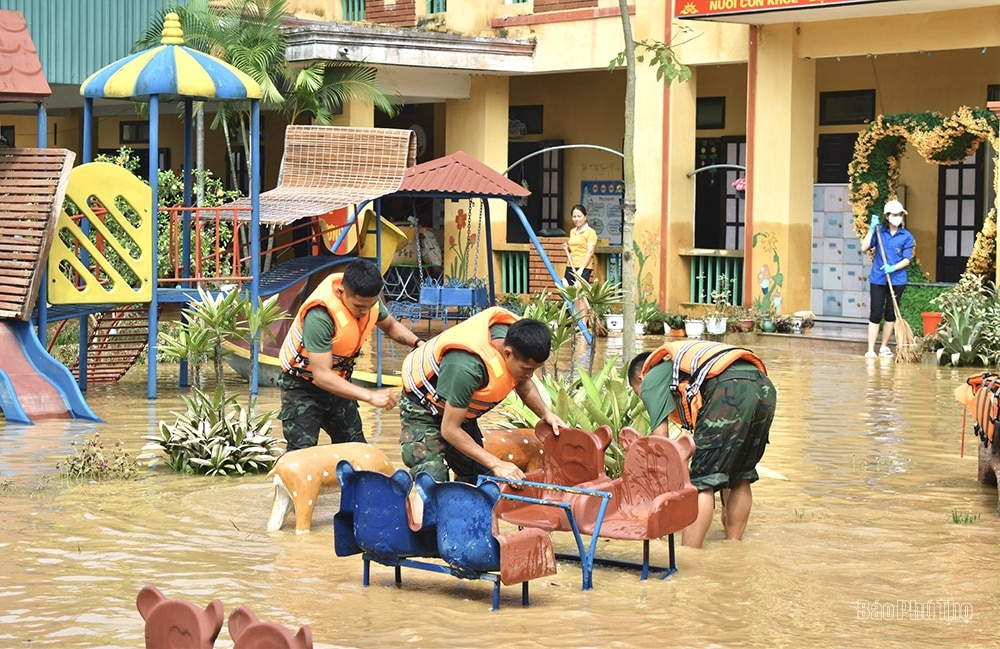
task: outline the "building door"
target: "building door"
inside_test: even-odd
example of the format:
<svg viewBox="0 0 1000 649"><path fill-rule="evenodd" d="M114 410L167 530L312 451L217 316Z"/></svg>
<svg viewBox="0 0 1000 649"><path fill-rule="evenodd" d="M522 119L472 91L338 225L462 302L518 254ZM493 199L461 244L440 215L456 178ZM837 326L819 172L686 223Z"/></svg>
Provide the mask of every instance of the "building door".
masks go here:
<svg viewBox="0 0 1000 649"><path fill-rule="evenodd" d="M966 267L968 259L972 252L976 236L983 224L983 199L984 181L982 146L977 151L961 162L941 167L939 174L938 203L937 272L936 282L957 282Z"/></svg>
<svg viewBox="0 0 1000 649"><path fill-rule="evenodd" d="M737 178L745 175L744 171L732 169L710 169L695 174L695 228L694 247L715 250L743 250L745 223L745 200L738 196L731 183ZM697 140L695 169L721 164L745 165L746 155L745 137L735 138L704 138Z"/></svg>
<svg viewBox="0 0 1000 649"><path fill-rule="evenodd" d="M562 150L544 152L525 161L509 171L508 177L512 180L526 186L532 194L520 205L535 234L541 230L559 227L562 222L561 207L561 180ZM535 142L513 141L508 144L508 164L512 164L526 156L550 147L562 145L562 141L545 141ZM530 239L514 209L507 208L507 243L529 243Z"/></svg>

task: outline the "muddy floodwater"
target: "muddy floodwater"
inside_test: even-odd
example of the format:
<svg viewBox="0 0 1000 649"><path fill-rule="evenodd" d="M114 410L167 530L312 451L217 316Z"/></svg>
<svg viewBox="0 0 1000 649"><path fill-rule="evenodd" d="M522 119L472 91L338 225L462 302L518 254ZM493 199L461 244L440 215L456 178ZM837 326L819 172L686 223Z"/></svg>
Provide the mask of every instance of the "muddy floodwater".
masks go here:
<svg viewBox="0 0 1000 649"><path fill-rule="evenodd" d="M394 586L392 569L373 564L370 588L363 588L361 558L334 556L332 518L338 507L337 493L321 496L310 534L295 535L291 516L282 532L265 532L273 490L265 476L237 478L194 477L143 468L138 481L68 484L54 468L78 443L99 435L136 453L158 421L183 408L170 367L165 368L157 400L148 400L141 370L119 385L90 389L86 399L105 423L45 422L32 426L0 425L0 648L40 647L121 649L143 647L143 622L135 608L136 594L144 584L154 584L168 596L205 604L218 597L229 614L238 604L248 605L260 618L294 627L309 624L317 647L514 648L649 647L996 647L999 594L997 489L976 484L976 441L969 435L961 458L962 410L951 397L954 387L973 371L861 358L859 354L758 348L778 389L778 408L764 465L788 479L763 479L754 486L754 507L744 542L723 542L718 516L702 550L678 549L679 572L666 580L640 581L636 571L597 567L592 591L582 591L579 565L560 561L557 575L531 583L531 607L521 608L519 587L503 587L500 611L491 611L491 584L404 568L402 588ZM368 437L398 463L398 412L364 411ZM601 542L600 555L639 560L641 543ZM277 409L278 391L261 389L261 406ZM653 563L666 562L667 543L652 543ZM573 551L570 534L555 534L556 551ZM225 628L215 646L233 646Z"/></svg>

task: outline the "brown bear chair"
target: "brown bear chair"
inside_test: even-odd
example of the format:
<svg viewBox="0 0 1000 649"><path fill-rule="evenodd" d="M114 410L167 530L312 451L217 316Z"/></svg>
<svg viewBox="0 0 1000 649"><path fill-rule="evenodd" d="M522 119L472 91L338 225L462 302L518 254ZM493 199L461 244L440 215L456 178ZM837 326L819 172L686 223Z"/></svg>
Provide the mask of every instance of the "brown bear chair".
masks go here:
<svg viewBox="0 0 1000 649"><path fill-rule="evenodd" d="M296 635L283 626L274 623L260 621L247 606L238 606L229 617L228 628L234 643L234 649L312 649L313 645L311 630L308 625L302 626Z"/></svg>
<svg viewBox="0 0 1000 649"><path fill-rule="evenodd" d="M212 600L204 610L187 601L167 599L160 590L153 586L147 584L138 593L136 602L138 610L145 621L145 649L212 649L221 629L224 615L222 603L217 599Z"/></svg>

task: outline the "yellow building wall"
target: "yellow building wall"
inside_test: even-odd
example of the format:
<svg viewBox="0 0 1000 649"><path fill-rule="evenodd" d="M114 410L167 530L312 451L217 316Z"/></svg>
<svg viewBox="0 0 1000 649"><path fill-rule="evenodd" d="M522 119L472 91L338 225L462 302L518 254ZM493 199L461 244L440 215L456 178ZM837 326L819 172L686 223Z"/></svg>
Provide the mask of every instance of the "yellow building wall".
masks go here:
<svg viewBox="0 0 1000 649"><path fill-rule="evenodd" d="M512 78L510 84L510 105L543 105L543 134L526 137L525 140L560 140L564 145L585 144L601 146L620 152L624 133L624 96L625 76L622 71L587 72ZM581 199L581 181L599 179L618 180L622 178L622 158L612 153L594 149L575 148L563 150L562 192L564 197L561 227L567 231L571 227L570 208Z"/></svg>
<svg viewBox="0 0 1000 649"><path fill-rule="evenodd" d="M472 76L470 98L446 102L447 122L445 129L445 150L440 155L447 155L460 150L493 169L501 171L507 167L507 136L509 93L509 81L507 77L491 75ZM476 277L486 277L487 261L484 233L479 226L485 227L485 207L478 201L458 201L445 201L445 213L443 239L445 251L444 270L448 274L459 252L465 249L469 236L474 234L478 242L469 248L469 257L466 261L466 279L471 278L474 269ZM491 235L494 241L502 241L506 231L506 205L504 201L492 200L489 205ZM459 210L466 214L466 228L460 228Z"/></svg>
<svg viewBox="0 0 1000 649"><path fill-rule="evenodd" d="M65 116L47 115L46 146L64 148L79 152L82 136L78 118L71 113ZM21 148L34 148L38 146L38 120L35 114L27 115L13 114L0 116L0 125L14 127L14 141L5 145Z"/></svg>

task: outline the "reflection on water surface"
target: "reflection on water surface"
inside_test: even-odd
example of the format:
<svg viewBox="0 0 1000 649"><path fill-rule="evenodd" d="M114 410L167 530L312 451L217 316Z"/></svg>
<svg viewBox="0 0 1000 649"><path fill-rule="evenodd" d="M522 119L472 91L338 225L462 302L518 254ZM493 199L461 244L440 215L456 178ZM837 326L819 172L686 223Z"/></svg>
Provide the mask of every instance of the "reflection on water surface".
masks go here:
<svg viewBox="0 0 1000 649"><path fill-rule="evenodd" d="M779 391L779 407L765 464L790 480L765 479L755 486L755 506L744 543L723 543L717 521L703 551L678 548L679 573L669 579L640 582L635 572L598 567L592 591L581 592L579 566L560 561L558 575L532 584L532 607L520 608L518 587L503 587L501 610L491 613L491 585L412 570L403 572L403 588L393 587L393 570L373 565L371 587L362 588L360 557L335 558L331 531L338 495L322 496L311 534L295 536L290 519L282 533L264 532L272 491L264 476L225 480L146 471L138 482L69 485L51 476L73 441L89 439L96 432L137 452L158 420L183 407L168 378L155 401L145 399L144 375L123 385L92 390L87 399L107 424L53 422L0 428L0 647L134 648L143 646L143 624L135 608L136 592L150 582L169 595L199 603L221 598L227 614L238 604L248 604L261 618L291 626L310 624L318 647L694 647L993 646L999 579L991 568L997 553L996 489L977 485L974 442L958 457L962 415L950 392L969 372L927 365L901 365L832 353L807 353L760 349ZM398 459L396 412L365 411L369 438ZM603 542L602 554L638 560L640 544ZM972 526L952 523L953 511L982 515ZM264 390L262 406L277 408L278 391ZM655 542L653 560L665 562L666 542ZM572 551L569 535L556 535L557 550ZM225 629L216 646L232 646Z"/></svg>

